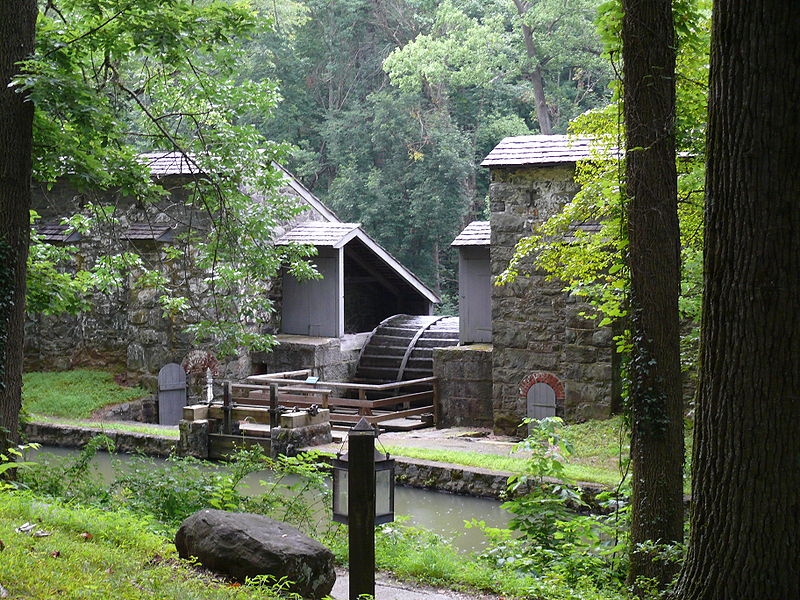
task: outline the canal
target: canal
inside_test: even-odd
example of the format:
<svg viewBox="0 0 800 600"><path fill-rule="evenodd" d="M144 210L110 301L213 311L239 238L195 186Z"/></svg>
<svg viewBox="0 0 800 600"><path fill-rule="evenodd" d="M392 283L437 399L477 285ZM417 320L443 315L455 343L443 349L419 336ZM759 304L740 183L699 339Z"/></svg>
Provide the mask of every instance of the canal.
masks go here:
<svg viewBox="0 0 800 600"><path fill-rule="evenodd" d="M398 486L395 492L395 512L405 523L427 529L449 540L460 550L469 551L480 549L485 541L482 533L476 528L467 529L464 523L473 520L484 521L489 527L504 527L508 522L510 515L502 509L498 501L489 499L458 495L428 490ZM92 463L108 484L115 479L114 462L119 461L125 462L129 456L122 454L110 455L104 452L97 452ZM44 453L66 457L78 455L80 450L54 447L44 447L30 455L34 461L37 454ZM243 491L260 489L259 481L270 477L269 471L250 474L243 482L248 486ZM156 465L164 459L153 459Z"/></svg>

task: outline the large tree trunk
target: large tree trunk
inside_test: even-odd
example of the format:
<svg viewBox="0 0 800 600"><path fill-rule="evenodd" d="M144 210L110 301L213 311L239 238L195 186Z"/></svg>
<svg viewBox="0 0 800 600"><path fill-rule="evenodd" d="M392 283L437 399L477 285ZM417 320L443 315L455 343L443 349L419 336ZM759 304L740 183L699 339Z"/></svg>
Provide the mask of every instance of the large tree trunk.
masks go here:
<svg viewBox="0 0 800 600"><path fill-rule="evenodd" d="M693 504L689 553L674 597L689 599L745 598L800 598L800 179L798 171L799 118L796 104L800 94L800 18L796 3L780 0L716 1L713 18L706 190L705 278L700 388L693 457Z"/></svg>
<svg viewBox="0 0 800 600"><path fill-rule="evenodd" d="M630 583L636 586L639 577L652 578L662 587L674 576L676 568L652 550L652 544L670 545L683 540L682 480L683 462L682 406L680 378L678 299L680 284L680 263L674 128L675 108L675 41L670 0L623 0L624 114L627 138L626 179L628 201L629 259L631 274L631 322L633 346L630 374L630 392L632 427L631 453L633 472Z"/></svg>
<svg viewBox="0 0 800 600"><path fill-rule="evenodd" d="M32 140L33 105L8 84L19 71L17 63L32 54L34 46L37 5L35 0L20 0L14 2L0 1L0 449L17 440L21 402L21 387L26 264L29 239L29 214L31 198Z"/></svg>

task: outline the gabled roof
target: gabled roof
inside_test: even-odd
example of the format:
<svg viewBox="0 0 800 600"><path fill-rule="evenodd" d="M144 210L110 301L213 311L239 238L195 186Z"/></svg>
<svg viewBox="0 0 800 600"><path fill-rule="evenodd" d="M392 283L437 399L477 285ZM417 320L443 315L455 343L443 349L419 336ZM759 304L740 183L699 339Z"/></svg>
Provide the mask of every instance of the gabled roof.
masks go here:
<svg viewBox="0 0 800 600"><path fill-rule="evenodd" d="M487 156L480 165L488 167L496 166L551 165L573 163L583 160L598 158L598 153L602 152L604 146L594 138L568 135L534 135L528 136L506 137ZM616 149L612 149L612 153L616 154Z"/></svg>
<svg viewBox="0 0 800 600"><path fill-rule="evenodd" d="M304 244L325 247L341 248L357 235L360 224L356 223L335 223L320 221L307 221L299 224L276 240L276 245L286 245L291 243Z"/></svg>
<svg viewBox="0 0 800 600"><path fill-rule="evenodd" d="M352 248L370 262L371 268L382 273L386 278L398 278L410 286L418 293L432 303L438 303L442 300L411 272L361 229L360 224L354 223L330 223L314 221L308 221L299 224L276 240L276 245L287 245L291 243L307 244L324 247L343 248L352 242Z"/></svg>
<svg viewBox="0 0 800 600"><path fill-rule="evenodd" d="M451 244L453 246L490 246L491 230L489 221L473 221L459 234Z"/></svg>
<svg viewBox="0 0 800 600"><path fill-rule="evenodd" d="M323 221L306 221L296 226L276 240L276 244L283 245L291 243L307 244L323 247L342 248L352 241L357 241L353 244L366 248L371 256L374 268L394 277L398 277L431 302L437 303L441 301L439 297L375 241L363 231L358 223L342 223L339 218L284 168L273 161L272 165L284 175L284 184L290 188L315 211L322 217ZM140 155L142 159L151 169L153 176L186 175L199 173L198 168L181 153L160 151Z"/></svg>

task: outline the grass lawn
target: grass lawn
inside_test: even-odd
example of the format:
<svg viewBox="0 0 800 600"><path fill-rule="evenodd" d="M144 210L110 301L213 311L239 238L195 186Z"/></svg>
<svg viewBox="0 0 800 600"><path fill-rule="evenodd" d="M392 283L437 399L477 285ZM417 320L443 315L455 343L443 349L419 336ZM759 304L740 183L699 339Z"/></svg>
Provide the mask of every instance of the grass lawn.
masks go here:
<svg viewBox="0 0 800 600"><path fill-rule="evenodd" d="M117 384L112 373L97 370L77 369L72 371L56 372L31 372L23 375L23 409L33 416L46 416L76 419L88 419L94 411L105 406L136 400L149 394L140 387L127 387Z"/></svg>
<svg viewBox="0 0 800 600"><path fill-rule="evenodd" d="M270 589L258 586L236 586L202 575L185 562L178 560L174 546L168 540L147 531L147 522L126 512L62 506L56 501L45 502L26 495L0 492L0 557L0 583L7 596L0 589L0 597L19 598L73 598L131 600L163 599L167 598L220 600L269 599L279 598ZM35 526L31 533L20 533L15 530L26 523L31 523Z"/></svg>
<svg viewBox="0 0 800 600"><path fill-rule="evenodd" d="M620 456L628 458L628 435L621 431L622 423L621 416L606 420L564 426L564 434L574 446L574 454L566 458L566 474L571 480L600 483L611 486L617 485L621 478L620 467ZM390 446L386 448L393 455L500 471L519 472L525 471L527 460L524 456L512 453L508 455L486 454L475 452L433 449L413 447Z"/></svg>

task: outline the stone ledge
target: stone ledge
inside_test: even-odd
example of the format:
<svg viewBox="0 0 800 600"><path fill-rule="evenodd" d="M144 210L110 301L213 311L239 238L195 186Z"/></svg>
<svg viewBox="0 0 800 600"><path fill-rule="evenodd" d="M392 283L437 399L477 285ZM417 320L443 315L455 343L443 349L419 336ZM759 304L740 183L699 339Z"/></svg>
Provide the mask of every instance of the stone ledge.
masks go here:
<svg viewBox="0 0 800 600"><path fill-rule="evenodd" d="M152 456L166 457L172 454L177 443L177 439L141 433L99 429L69 425L33 422L25 425L25 434L27 441L49 446L80 448L84 446L93 438L99 435L105 435L114 441L117 452L130 453L141 453Z"/></svg>

